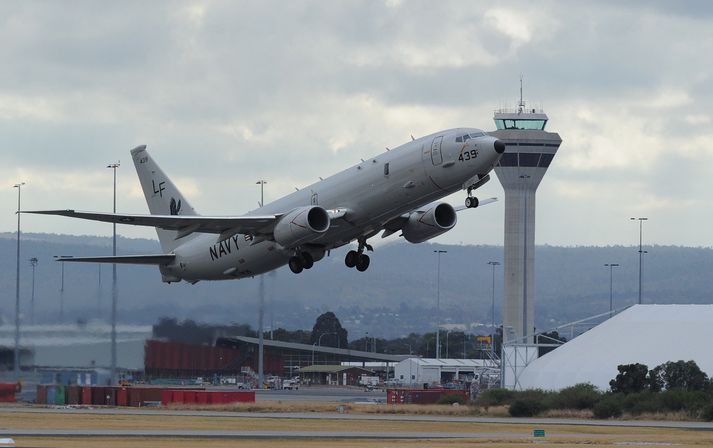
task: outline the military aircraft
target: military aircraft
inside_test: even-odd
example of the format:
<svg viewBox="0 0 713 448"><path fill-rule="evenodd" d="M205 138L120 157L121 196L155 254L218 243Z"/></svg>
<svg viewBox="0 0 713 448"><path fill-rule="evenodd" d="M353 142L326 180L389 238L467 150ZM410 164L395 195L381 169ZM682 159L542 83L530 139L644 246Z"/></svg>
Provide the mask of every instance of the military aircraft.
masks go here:
<svg viewBox="0 0 713 448"><path fill-rule="evenodd" d="M357 241L357 250L347 251L345 265L363 272L369 267L370 257L363 252L374 250L366 241L381 232L383 238L398 232L410 243L420 243L442 234L456 226L456 211L492 202L495 198L479 201L471 193L490 179L489 174L506 148L504 143L478 129L458 127L412 140L284 197L240 216L200 216L154 161L143 145L130 150L151 215L135 214L87 212L67 210L27 211L21 213L57 215L103 222L155 227L163 253L154 255L81 257L60 257L62 262L90 262L158 265L163 282L235 279L257 276L287 264L294 274L309 269L333 249ZM461 189L467 190L465 205L458 207L436 201Z"/></svg>

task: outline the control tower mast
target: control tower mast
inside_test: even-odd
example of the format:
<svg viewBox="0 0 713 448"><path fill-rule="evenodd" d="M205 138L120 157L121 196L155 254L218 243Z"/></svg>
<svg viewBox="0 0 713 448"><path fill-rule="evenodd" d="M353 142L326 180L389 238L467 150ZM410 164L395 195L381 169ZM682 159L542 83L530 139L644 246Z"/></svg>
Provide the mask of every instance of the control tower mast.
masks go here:
<svg viewBox="0 0 713 448"><path fill-rule="evenodd" d="M494 119L497 130L489 133L505 143L506 149L494 170L505 191L504 248L504 293L503 316L503 342L524 343L531 343L534 330L534 256L536 191L562 141L559 134L544 131L548 118L544 111L526 107L522 97L522 78L520 84L520 100L516 110L501 109L495 112Z"/></svg>

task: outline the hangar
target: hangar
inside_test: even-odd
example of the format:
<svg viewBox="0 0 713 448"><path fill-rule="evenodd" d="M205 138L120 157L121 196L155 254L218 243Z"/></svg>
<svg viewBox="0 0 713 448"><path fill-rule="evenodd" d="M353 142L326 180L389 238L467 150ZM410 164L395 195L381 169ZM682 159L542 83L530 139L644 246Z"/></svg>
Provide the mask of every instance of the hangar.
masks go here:
<svg viewBox="0 0 713 448"><path fill-rule="evenodd" d="M609 381L617 375L617 366L623 364L640 363L652 368L668 361L693 360L709 376L713 376L713 352L710 348L710 343L713 339L713 305L635 305L610 318L592 329L528 364L515 378L515 389L533 389L558 390L580 383L590 383L603 390L609 390Z"/></svg>
<svg viewBox="0 0 713 448"><path fill-rule="evenodd" d="M476 374L481 374L487 370L498 370L494 362L486 359L451 359L417 358L412 357L399 362L396 366L394 379L402 385L421 385L425 384L434 385L444 384L453 381L471 381Z"/></svg>

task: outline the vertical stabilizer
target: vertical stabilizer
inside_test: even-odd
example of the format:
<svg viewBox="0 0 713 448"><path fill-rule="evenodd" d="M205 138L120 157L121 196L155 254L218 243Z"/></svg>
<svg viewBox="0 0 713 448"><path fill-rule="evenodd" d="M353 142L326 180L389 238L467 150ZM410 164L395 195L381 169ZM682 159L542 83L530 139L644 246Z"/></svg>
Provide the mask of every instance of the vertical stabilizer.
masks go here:
<svg viewBox="0 0 713 448"><path fill-rule="evenodd" d="M151 215L180 215L185 216L198 215L193 208L173 183L158 166L147 152L146 146L142 145L131 150L132 157ZM181 240L176 240L177 232L156 228L158 236L162 248L165 253L173 251Z"/></svg>

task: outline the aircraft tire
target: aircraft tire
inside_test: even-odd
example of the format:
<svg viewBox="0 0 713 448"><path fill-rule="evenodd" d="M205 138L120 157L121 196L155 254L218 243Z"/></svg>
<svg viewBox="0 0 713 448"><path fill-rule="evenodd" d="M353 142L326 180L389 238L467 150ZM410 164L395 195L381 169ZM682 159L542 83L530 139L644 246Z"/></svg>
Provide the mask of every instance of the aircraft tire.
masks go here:
<svg viewBox="0 0 713 448"><path fill-rule="evenodd" d="M351 250L346 254L345 259L345 264L348 268L352 268L355 267L359 258L359 254L355 251Z"/></svg>
<svg viewBox="0 0 713 448"><path fill-rule="evenodd" d="M369 266L370 262L370 257L367 255L363 254L359 254L356 265L356 269L361 272L363 272L367 270Z"/></svg>
<svg viewBox="0 0 713 448"><path fill-rule="evenodd" d="M303 268L303 266L302 259L294 256L289 259L289 260L288 264L290 269L293 273L298 274L302 272Z"/></svg>
<svg viewBox="0 0 713 448"><path fill-rule="evenodd" d="M314 264L314 260L312 256L307 252L302 252L301 255L303 268L306 269L310 269L312 268Z"/></svg>
<svg viewBox="0 0 713 448"><path fill-rule="evenodd" d="M465 206L468 208L476 208L479 204L479 200L475 197L466 197L465 202Z"/></svg>

